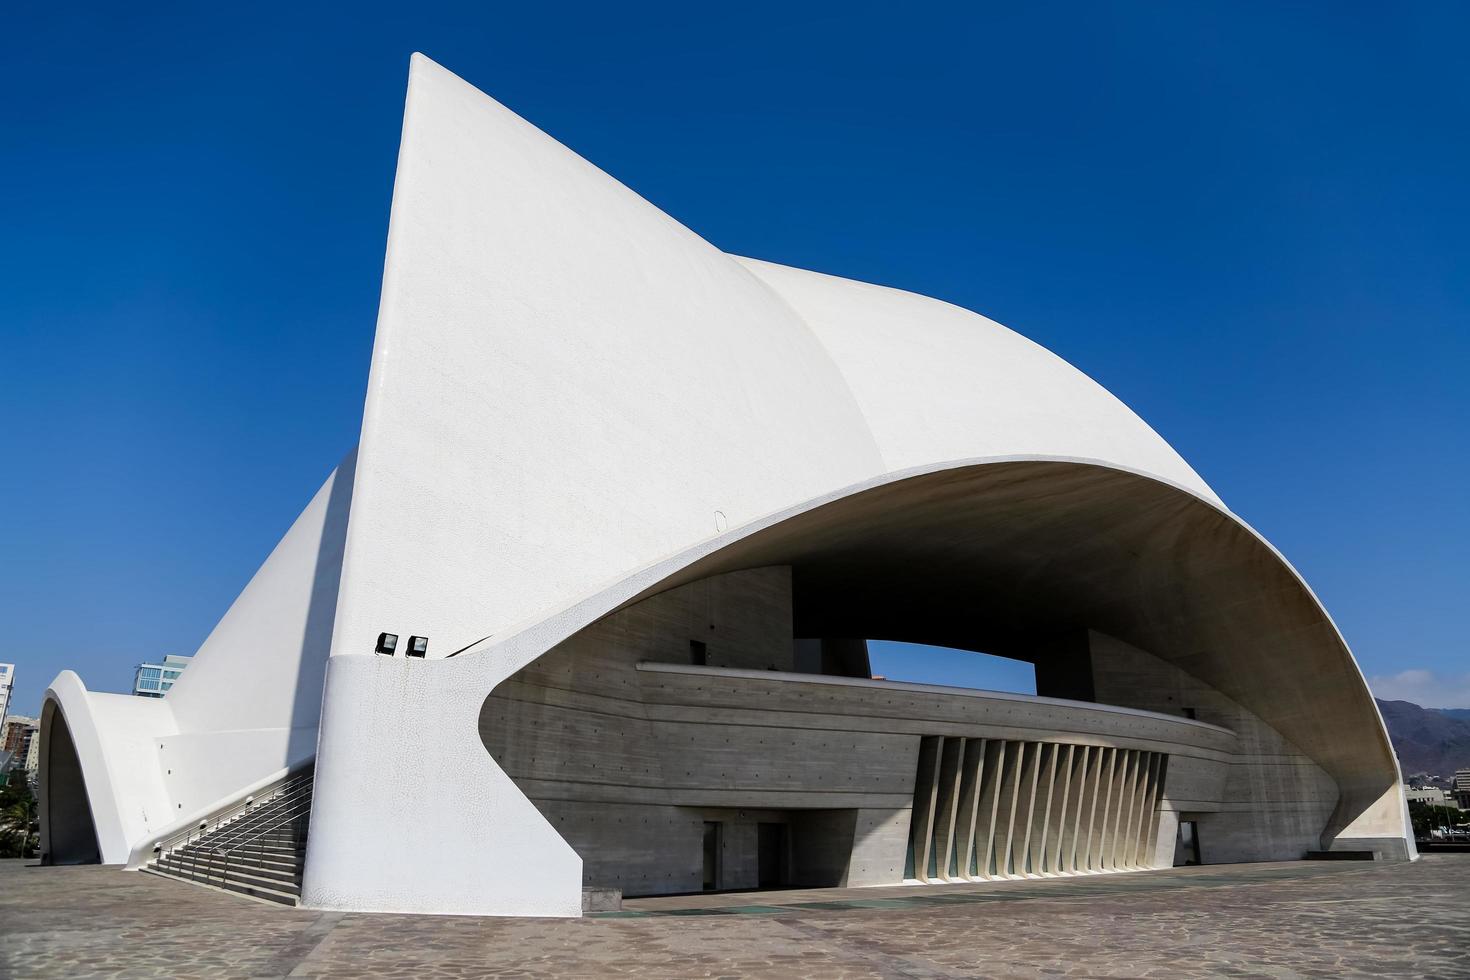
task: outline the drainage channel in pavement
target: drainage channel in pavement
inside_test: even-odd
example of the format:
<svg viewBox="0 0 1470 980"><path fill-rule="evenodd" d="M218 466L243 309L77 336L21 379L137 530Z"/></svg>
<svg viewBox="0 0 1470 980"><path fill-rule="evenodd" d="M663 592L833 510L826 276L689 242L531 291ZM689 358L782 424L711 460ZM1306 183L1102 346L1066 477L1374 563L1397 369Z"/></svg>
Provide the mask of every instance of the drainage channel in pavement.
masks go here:
<svg viewBox="0 0 1470 980"><path fill-rule="evenodd" d="M1036 882L1039 888L1023 890L978 888L974 891L878 898L861 898L719 906L694 906L683 908L630 909L587 914L586 918L645 918L678 916L763 915L793 914L815 911L897 910L997 902L1120 895L1181 888L1226 886L1307 877L1349 870L1340 866L1317 865L1312 867L1258 869L1232 874L1197 873L1185 875L1152 874L1129 879L1120 876L1107 881L1097 880Z"/></svg>

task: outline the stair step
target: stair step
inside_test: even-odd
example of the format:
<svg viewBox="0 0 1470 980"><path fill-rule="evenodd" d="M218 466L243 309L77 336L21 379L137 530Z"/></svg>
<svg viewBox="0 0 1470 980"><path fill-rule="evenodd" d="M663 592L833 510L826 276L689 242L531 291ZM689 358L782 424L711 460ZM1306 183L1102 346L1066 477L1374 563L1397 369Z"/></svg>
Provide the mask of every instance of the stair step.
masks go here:
<svg viewBox="0 0 1470 980"><path fill-rule="evenodd" d="M239 873L266 880L297 884L301 881L301 872L297 866L287 865L267 866L255 865L242 862L195 862L170 858L166 858L157 862L157 866L185 874L195 873L204 876L214 876Z"/></svg>
<svg viewBox="0 0 1470 980"><path fill-rule="evenodd" d="M167 853L157 853L143 870L163 877L213 887L290 906L299 904L313 776L309 774L295 776L269 797L255 802L246 810Z"/></svg>
<svg viewBox="0 0 1470 980"><path fill-rule="evenodd" d="M168 854L157 855L155 859L171 858L175 860L200 862L227 861L232 863L274 865L297 867L303 862L304 850L284 850L276 852L238 851L231 851L222 854L211 849L201 849L192 851L175 851Z"/></svg>
<svg viewBox="0 0 1470 980"><path fill-rule="evenodd" d="M202 868L192 869L186 866L170 865L154 866L177 877L219 885L225 883L233 883L243 886L258 887L289 894L299 894L301 882L293 880L281 880L256 874L250 869L243 868L215 869L211 870Z"/></svg>
<svg viewBox="0 0 1470 980"><path fill-rule="evenodd" d="M229 860L252 863L275 864L294 867L300 865L305 849L285 849L266 851L251 851L229 851ZM224 855L219 854L211 848L179 849L166 854L157 855L160 859L169 857L181 860L190 860L205 861L223 859Z"/></svg>
<svg viewBox="0 0 1470 980"><path fill-rule="evenodd" d="M178 849L170 853L202 860L221 855L222 851L227 852L232 859L252 859L298 862L305 853L305 848L283 845L260 848L250 847L241 848L221 847L206 847Z"/></svg>
<svg viewBox="0 0 1470 980"><path fill-rule="evenodd" d="M295 907L299 904L299 889L295 891L287 891L259 885L241 883L236 881L200 877L196 880L179 874L155 867L142 869L149 873L191 884L200 884L262 899L283 905Z"/></svg>

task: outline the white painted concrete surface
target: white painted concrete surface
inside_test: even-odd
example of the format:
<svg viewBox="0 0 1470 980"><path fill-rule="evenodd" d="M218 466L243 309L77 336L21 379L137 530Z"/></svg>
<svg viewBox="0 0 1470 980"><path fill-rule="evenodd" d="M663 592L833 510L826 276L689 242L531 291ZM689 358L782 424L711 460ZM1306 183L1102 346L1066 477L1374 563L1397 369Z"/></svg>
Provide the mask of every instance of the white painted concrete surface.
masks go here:
<svg viewBox="0 0 1470 980"><path fill-rule="evenodd" d="M166 700L89 692L77 674L68 670L57 676L43 696L42 732L49 732L54 714L64 716L85 777L87 798L102 864L126 864L133 844L165 826L173 819L163 785L162 771L157 763L155 738L175 733L176 725ZM44 737L41 744L41 852L51 853L47 771L52 747Z"/></svg>
<svg viewBox="0 0 1470 980"><path fill-rule="evenodd" d="M304 896L319 907L453 913L577 915L578 859L485 752L476 734L477 711L497 684L594 619L790 519L921 474L956 474L1027 458L1096 467L1174 489L1210 507L1208 520L1237 532L1242 526L1187 464L1126 407L1056 356L991 321L932 299L727 256L451 73L416 54L411 68L377 330L359 450L326 483L198 653L188 673L148 717L98 704L63 674L51 699L73 725L108 856L127 852L156 832L128 810L201 806L231 781L242 787L317 752L317 784ZM1399 779L1381 722L1339 637L1312 647L1302 669L1332 665L1331 696L1312 710L1340 713L1363 747L1361 768L1332 763L1346 801L1326 836L1407 840L1401 796L1363 803ZM129 749L107 756L96 745L148 732L180 766L171 783ZM381 631L430 637L429 661L372 656ZM1283 561L1260 541L1258 562Z"/></svg>

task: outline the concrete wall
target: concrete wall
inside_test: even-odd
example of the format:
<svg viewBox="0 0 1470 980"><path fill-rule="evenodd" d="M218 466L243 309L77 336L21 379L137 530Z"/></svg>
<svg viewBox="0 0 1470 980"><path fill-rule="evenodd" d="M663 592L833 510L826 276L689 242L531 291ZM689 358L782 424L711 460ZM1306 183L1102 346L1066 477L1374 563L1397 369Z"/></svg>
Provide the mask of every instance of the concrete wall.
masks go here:
<svg viewBox="0 0 1470 980"><path fill-rule="evenodd" d="M1172 766L1164 805L1170 810L1189 811L1197 822L1202 860L1207 863L1298 859L1319 847L1320 836L1338 801L1337 784L1308 756L1250 711L1213 688L1163 660L1102 633L1089 633L1095 691L1098 701L1178 714L1190 708L1198 719L1232 729L1238 740L1226 763L1223 781L1213 769L1183 764Z"/></svg>
<svg viewBox="0 0 1470 980"><path fill-rule="evenodd" d="M1048 739L1118 753L1120 782L1123 761L1170 754L1206 795L1217 797L1235 737L1221 728L1173 717L1045 699L772 670L689 665L688 636L708 636L711 661L787 664L794 645L787 613L764 624L747 618L738 632L726 616L757 617L790 602L788 569L763 568L731 573L659 594L612 614L563 642L497 688L480 711L480 736L496 761L583 859L584 884L642 894L699 890L702 824L715 812L726 825L722 887L753 887L752 828L764 821L788 825L792 882L878 884L902 881L921 747L927 741L960 745L967 739L1009 740L1035 748ZM1041 841L1054 773L1036 818Z"/></svg>

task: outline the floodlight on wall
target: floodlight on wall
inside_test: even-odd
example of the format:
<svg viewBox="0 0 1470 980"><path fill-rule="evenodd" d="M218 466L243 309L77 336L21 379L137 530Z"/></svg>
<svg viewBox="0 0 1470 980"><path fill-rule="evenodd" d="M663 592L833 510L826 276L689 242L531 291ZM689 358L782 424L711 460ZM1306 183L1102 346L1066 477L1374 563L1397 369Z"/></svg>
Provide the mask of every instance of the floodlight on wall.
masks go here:
<svg viewBox="0 0 1470 980"><path fill-rule="evenodd" d="M376 647L376 653L390 656L394 656L398 642L398 635L384 632L379 634L379 636Z"/></svg>
<svg viewBox="0 0 1470 980"><path fill-rule="evenodd" d="M406 654L408 657L421 658L426 658L428 640L427 637L415 636L411 636Z"/></svg>

